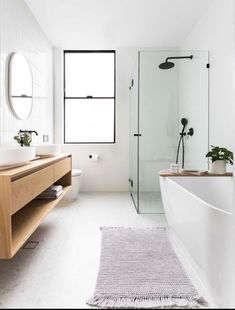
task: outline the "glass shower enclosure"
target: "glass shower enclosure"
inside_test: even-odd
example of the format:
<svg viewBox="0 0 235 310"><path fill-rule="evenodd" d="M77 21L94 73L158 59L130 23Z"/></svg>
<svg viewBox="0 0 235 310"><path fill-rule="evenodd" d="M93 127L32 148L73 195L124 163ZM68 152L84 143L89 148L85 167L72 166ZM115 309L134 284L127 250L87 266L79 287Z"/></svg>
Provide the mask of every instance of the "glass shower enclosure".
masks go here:
<svg viewBox="0 0 235 310"><path fill-rule="evenodd" d="M130 93L130 163L129 182L131 195L138 213L163 213L163 207L161 198L159 178L159 171L169 169L171 163L175 163L180 130L182 126L181 119L186 118L188 122L186 128L186 132L193 127L194 135L185 135L185 169L208 170L208 162L205 156L208 150L208 114L209 110L208 93L209 67L209 56L207 51L193 51L171 50L169 51L139 51L137 59L131 76ZM173 67L166 69L160 69L159 64L166 62L167 57L174 57L168 61L175 63ZM182 149L179 154L179 165L182 165ZM184 55L188 58L181 59ZM193 55L192 59L187 57Z"/></svg>

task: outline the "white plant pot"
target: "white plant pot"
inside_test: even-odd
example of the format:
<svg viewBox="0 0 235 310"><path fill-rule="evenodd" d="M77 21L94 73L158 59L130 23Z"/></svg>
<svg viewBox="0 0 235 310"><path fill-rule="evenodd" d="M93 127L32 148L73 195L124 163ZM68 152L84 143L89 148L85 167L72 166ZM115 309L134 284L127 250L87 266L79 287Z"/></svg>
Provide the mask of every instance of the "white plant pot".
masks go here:
<svg viewBox="0 0 235 310"><path fill-rule="evenodd" d="M224 160L217 160L213 162L211 166L211 172L217 174L225 174L226 172L226 161Z"/></svg>

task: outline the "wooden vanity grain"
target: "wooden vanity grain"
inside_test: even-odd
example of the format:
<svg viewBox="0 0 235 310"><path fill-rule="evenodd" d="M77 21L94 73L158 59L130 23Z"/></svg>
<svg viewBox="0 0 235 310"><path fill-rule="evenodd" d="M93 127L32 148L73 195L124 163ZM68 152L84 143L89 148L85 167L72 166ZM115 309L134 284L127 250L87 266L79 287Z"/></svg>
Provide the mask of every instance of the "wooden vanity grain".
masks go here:
<svg viewBox="0 0 235 310"><path fill-rule="evenodd" d="M58 203L70 188L71 184L71 180L72 158L70 154L61 154L54 157L40 159L33 161L26 165L11 169L0 171L0 259L11 259L36 229L45 217ZM40 193L55 183L63 185L63 194L58 198L54 200L43 200L35 199Z"/></svg>
<svg viewBox="0 0 235 310"><path fill-rule="evenodd" d="M188 172L183 172L173 173L169 171L165 171L163 172L159 172L159 176L164 177L175 177L173 176L182 177L186 177L190 176L199 177L213 177L217 176L222 177L232 177L233 175L233 173L227 172L229 173L222 174L218 174L207 172Z"/></svg>

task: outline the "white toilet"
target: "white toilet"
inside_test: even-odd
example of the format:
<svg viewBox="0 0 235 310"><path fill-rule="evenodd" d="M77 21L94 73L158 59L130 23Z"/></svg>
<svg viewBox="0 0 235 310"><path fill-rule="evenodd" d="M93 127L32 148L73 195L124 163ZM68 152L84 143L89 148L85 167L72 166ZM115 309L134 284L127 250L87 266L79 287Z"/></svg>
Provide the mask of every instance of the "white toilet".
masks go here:
<svg viewBox="0 0 235 310"><path fill-rule="evenodd" d="M63 200L70 201L76 200L78 197L79 192L80 188L82 175L82 171L77 169L73 169L72 172L72 184L71 189L67 192L63 198Z"/></svg>

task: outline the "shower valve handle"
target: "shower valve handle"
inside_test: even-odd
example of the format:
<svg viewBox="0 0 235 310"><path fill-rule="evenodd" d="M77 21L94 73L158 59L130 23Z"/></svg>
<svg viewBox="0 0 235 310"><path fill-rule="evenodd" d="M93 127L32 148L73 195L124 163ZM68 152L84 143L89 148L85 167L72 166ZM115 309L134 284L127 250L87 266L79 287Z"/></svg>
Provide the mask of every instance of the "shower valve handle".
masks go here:
<svg viewBox="0 0 235 310"><path fill-rule="evenodd" d="M192 128L190 128L187 133L188 136L193 136L194 133L194 129Z"/></svg>

